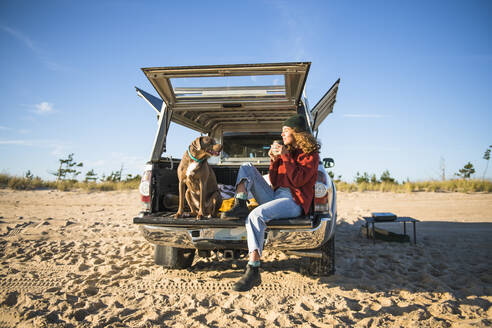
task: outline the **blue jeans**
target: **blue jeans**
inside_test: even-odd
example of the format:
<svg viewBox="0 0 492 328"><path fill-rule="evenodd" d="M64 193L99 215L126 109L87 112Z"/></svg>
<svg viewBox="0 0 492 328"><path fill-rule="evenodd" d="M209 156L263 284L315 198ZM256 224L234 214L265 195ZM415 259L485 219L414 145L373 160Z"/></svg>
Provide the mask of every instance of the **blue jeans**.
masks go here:
<svg viewBox="0 0 492 328"><path fill-rule="evenodd" d="M255 199L260 205L250 212L246 220L247 239L249 252L253 252L254 250L258 250L260 257L262 253L264 240L264 233L266 226L266 222L276 219L295 217L299 216L303 209L294 201L291 192L289 188L281 187L274 191L268 184L258 170L250 163L245 163L240 167L236 182L236 186L244 180L247 191L252 193Z"/></svg>

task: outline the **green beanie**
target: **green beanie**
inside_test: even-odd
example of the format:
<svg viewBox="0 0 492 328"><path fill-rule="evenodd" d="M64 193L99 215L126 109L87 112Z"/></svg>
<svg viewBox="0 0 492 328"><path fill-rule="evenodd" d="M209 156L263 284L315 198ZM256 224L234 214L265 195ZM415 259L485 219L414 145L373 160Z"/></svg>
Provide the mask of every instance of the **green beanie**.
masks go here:
<svg viewBox="0 0 492 328"><path fill-rule="evenodd" d="M291 128L296 128L298 131L303 132L307 131L307 125L304 116L298 114L288 118L288 119L283 122L282 126L287 126Z"/></svg>

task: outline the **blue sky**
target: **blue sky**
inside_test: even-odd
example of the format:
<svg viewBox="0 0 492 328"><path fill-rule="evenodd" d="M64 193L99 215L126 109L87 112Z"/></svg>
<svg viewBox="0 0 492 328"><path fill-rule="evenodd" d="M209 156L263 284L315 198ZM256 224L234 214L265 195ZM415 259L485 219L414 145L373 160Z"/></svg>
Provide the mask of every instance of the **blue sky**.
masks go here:
<svg viewBox="0 0 492 328"><path fill-rule="evenodd" d="M28 170L44 178L51 178L49 171L57 169L58 159L75 152L75 159L84 163L83 173L92 168L99 174L108 174L124 165L124 173L140 173L149 156L157 125L154 112L135 94L134 85L156 95L140 67L303 61L312 61L305 92L313 106L338 77L341 82L334 111L321 126L322 157L334 157L336 164L334 172L346 181L352 181L357 171L380 175L386 169L399 180L423 180L440 178L440 161L444 162L448 179L470 160L477 170L476 177L481 177L485 168L484 152L492 142L492 47L492 1L227 1L4 1L0 1L0 171L21 176ZM178 158L197 133L172 123L168 140L168 154ZM492 167L486 177L492 178Z"/></svg>

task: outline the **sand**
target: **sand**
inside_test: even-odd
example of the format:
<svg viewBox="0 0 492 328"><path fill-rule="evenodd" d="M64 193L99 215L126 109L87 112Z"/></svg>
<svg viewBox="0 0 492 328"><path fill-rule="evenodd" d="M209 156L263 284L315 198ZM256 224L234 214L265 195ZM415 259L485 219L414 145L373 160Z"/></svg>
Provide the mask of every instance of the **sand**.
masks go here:
<svg viewBox="0 0 492 328"><path fill-rule="evenodd" d="M399 194L374 192L354 193L338 193L339 218L336 233L336 272L333 276L317 278L304 276L299 273L300 259L280 252L265 250L262 266L262 285L246 293L231 291L232 285L241 275L246 262L242 260L207 259L196 257L192 270L169 270L153 264L153 246L146 241L131 220L140 208L138 193L134 191L114 192L96 192L22 191L0 190L0 327L294 327L491 327L492 320L492 194L426 193ZM392 211L401 216L411 216L423 221L417 224L417 245L378 241L375 245L360 234L361 217L373 211ZM380 226L399 233L401 226L392 223Z"/></svg>

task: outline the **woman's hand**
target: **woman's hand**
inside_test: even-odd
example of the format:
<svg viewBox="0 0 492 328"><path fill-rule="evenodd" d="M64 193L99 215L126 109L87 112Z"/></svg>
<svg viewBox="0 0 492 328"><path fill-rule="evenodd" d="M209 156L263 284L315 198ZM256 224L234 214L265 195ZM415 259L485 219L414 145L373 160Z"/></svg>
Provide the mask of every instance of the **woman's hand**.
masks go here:
<svg viewBox="0 0 492 328"><path fill-rule="evenodd" d="M272 145L268 153L269 156L272 161L274 161L280 156L288 153L287 149L288 148L283 145L277 144L273 145ZM275 146L276 148L273 147Z"/></svg>
<svg viewBox="0 0 492 328"><path fill-rule="evenodd" d="M275 161L277 159L278 155L274 155L272 151L273 150L272 147L271 147L268 153L269 156L272 161Z"/></svg>

